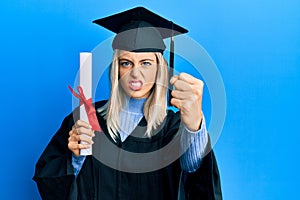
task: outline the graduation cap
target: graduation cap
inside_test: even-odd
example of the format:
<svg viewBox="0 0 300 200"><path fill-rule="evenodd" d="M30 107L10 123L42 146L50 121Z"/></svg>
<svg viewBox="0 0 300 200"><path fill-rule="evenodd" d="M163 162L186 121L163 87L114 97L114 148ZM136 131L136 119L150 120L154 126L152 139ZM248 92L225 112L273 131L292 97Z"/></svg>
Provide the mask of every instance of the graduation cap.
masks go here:
<svg viewBox="0 0 300 200"><path fill-rule="evenodd" d="M158 15L143 7L137 7L132 9L116 14L103 18L95 20L93 22L117 34L114 39L112 45L113 49L127 50L133 52L159 52L163 53L166 48L163 40L167 38L171 38L170 47L170 60L169 62L170 70L169 74L170 78L173 74L174 62L174 41L173 37L177 35L186 33L189 31L184 28Z"/></svg>

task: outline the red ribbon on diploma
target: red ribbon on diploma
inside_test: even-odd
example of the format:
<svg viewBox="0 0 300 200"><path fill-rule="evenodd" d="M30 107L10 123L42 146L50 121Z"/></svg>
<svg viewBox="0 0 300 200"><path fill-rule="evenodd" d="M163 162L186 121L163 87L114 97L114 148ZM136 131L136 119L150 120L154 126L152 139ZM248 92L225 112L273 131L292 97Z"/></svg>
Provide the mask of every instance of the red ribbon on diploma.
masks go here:
<svg viewBox="0 0 300 200"><path fill-rule="evenodd" d="M88 118L89 122L92 127L93 130L101 132L101 128L98 122L95 109L92 103L92 98L91 98L87 100L84 94L83 90L81 86L78 86L77 89L79 93L78 94L70 87L72 86L68 86L69 89L75 97L77 97L80 101L80 106L83 105L84 105Z"/></svg>

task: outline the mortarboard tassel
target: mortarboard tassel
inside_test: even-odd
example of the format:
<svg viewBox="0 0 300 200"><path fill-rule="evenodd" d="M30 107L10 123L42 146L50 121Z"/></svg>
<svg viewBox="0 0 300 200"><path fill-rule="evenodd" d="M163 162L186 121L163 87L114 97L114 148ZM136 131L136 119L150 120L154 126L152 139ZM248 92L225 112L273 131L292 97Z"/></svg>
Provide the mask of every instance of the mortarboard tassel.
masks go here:
<svg viewBox="0 0 300 200"><path fill-rule="evenodd" d="M172 24L172 35L170 39L171 40L170 43L170 51L169 64L170 68L169 73L169 98L168 103L170 107L171 105L170 101L171 99L172 85L170 84L170 80L174 73L174 43L173 28L173 22Z"/></svg>

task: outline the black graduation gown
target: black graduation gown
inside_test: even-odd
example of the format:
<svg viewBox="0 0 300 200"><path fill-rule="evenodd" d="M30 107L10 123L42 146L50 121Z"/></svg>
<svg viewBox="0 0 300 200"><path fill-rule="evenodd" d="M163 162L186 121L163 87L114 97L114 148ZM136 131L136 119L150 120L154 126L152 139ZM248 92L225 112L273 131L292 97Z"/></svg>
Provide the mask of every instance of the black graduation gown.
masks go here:
<svg viewBox="0 0 300 200"><path fill-rule="evenodd" d="M149 139L141 136L144 132L146 127L146 122L143 117L139 125L127 139L122 143L118 138L115 143L108 134L105 120L98 114L98 120L104 133L95 133L93 149L93 156L87 156L78 176L75 178L71 159L72 155L67 146L68 142L69 132L78 116L78 110L75 110L73 113L65 118L60 128L51 140L38 161L36 165L35 174L32 180L36 181L40 194L43 199L71 199L104 200L151 200L176 200L180 195L180 199L222 199L219 173L214 155L212 149L202 161L201 167L195 173L188 173L181 170L179 159L179 148L173 148L180 145L180 137L177 133L180 123L180 114L169 111L164 122L155 135ZM147 154L158 151L164 149L163 153L159 156L153 157L149 160ZM168 162L168 155L176 155L177 157L172 163ZM104 101L95 103L96 109L104 105ZM172 140L175 146L169 145ZM165 167L159 168L154 167L162 165ZM133 158L130 153L138 156Z"/></svg>

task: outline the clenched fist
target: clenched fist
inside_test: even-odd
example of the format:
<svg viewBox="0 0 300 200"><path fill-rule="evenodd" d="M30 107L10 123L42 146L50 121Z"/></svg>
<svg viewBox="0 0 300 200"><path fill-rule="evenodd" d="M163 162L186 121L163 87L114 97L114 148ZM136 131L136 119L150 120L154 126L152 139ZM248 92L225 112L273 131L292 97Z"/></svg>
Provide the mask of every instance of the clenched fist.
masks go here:
<svg viewBox="0 0 300 200"><path fill-rule="evenodd" d="M192 131L196 131L200 129L200 127L202 120L202 99L203 89L204 83L200 80L186 73L181 73L177 76L173 76L170 81L171 84L175 86L175 88L170 95L172 95L171 104L178 108L180 111L182 121L188 129Z"/></svg>

